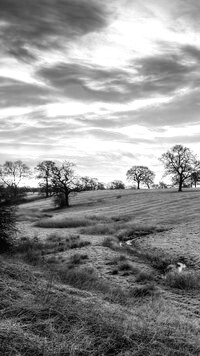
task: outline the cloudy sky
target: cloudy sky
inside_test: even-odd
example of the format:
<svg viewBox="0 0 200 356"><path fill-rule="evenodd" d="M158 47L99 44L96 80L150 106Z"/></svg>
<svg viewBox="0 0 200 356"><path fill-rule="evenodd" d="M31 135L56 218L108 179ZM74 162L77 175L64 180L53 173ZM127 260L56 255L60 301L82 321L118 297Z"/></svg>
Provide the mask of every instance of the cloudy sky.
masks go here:
<svg viewBox="0 0 200 356"><path fill-rule="evenodd" d="M157 179L161 178L163 168L157 158L175 144L183 144L200 154L200 17L200 3L196 0L174 0L169 2L163 0L0 0L0 161L21 159L31 167L43 160L69 160L77 163L77 173L96 177L105 182L115 179L125 180L126 171L133 165L146 165L157 173Z"/></svg>

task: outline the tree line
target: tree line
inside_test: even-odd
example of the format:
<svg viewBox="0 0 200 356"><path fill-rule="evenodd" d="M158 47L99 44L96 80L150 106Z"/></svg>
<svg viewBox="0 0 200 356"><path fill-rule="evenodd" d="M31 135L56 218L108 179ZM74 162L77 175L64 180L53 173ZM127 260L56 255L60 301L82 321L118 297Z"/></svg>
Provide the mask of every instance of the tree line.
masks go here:
<svg viewBox="0 0 200 356"><path fill-rule="evenodd" d="M37 165L34 170L39 181L40 191L47 197L54 196L56 204L60 206L69 206L69 196L81 191L111 189L125 189L124 183L119 180L115 180L107 185L107 186L96 178L91 178L87 176L81 177L75 174L74 163L65 161L58 165L54 161L48 160L44 160ZM198 181L200 181L200 163L190 149L181 145L175 145L161 156L160 161L164 164L165 176L170 176L172 180L172 186L178 186L178 191L181 192L183 187L188 184L196 186ZM20 160L13 162L7 161L0 166L0 202L10 201L14 202L19 199L20 195L23 195L25 188L19 186L23 178L30 178L32 173L28 166ZM155 173L146 166L135 166L129 168L126 174L127 180L131 183L136 183L136 188L140 190L141 184L145 184L149 188L167 188L165 182L160 182L158 186L154 184Z"/></svg>

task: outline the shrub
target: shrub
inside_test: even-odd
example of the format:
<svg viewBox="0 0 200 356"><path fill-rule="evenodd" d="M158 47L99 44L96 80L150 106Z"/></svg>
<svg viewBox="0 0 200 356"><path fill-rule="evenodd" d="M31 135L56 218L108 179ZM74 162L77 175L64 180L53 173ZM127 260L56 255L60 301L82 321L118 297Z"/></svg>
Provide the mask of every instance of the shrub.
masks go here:
<svg viewBox="0 0 200 356"><path fill-rule="evenodd" d="M8 251L13 247L14 241L14 232L16 231L15 224L16 220L15 213L15 209L9 206L4 205L0 203L0 253L2 253Z"/></svg>
<svg viewBox="0 0 200 356"><path fill-rule="evenodd" d="M166 278L166 284L173 288L183 289L187 290L192 289L200 289L200 273L198 272L184 272L180 273L175 271L173 272L171 272L167 273Z"/></svg>
<svg viewBox="0 0 200 356"><path fill-rule="evenodd" d="M150 281L154 280L154 275L151 273L143 271L139 272L136 276L136 277L135 281L138 282Z"/></svg>

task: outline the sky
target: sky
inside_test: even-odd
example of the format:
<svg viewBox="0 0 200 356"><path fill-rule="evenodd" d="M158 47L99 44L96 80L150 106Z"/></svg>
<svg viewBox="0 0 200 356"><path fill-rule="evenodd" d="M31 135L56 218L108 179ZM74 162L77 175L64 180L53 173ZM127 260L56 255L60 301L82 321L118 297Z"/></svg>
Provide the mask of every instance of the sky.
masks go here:
<svg viewBox="0 0 200 356"><path fill-rule="evenodd" d="M182 144L198 155L200 151L200 30L200 3L196 0L174 0L169 2L162 0L0 0L0 162L20 160L33 167L43 160L52 160L58 162L65 160L76 163L76 171L81 175L95 177L104 182L120 179L126 182L126 171L135 164L147 166L156 173L156 181L162 180L163 167L158 158L175 144Z"/></svg>

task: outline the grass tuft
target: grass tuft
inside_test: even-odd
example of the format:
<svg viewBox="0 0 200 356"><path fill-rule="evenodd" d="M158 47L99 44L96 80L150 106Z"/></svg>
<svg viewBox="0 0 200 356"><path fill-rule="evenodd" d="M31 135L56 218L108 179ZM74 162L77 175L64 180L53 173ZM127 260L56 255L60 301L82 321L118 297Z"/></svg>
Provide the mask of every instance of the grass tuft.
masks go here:
<svg viewBox="0 0 200 356"><path fill-rule="evenodd" d="M177 258L176 259L172 257L168 256L166 256L163 252L156 249L154 250L147 251L142 253L142 257L148 261L149 261L153 268L157 269L162 272L164 273L168 265L177 263L176 262Z"/></svg>
<svg viewBox="0 0 200 356"><path fill-rule="evenodd" d="M130 239L134 239L140 237L146 236L157 232L165 231L166 229L161 227L157 227L150 225L145 225L129 222L125 224L123 224L123 225L118 231L116 235L119 240L122 241L126 241Z"/></svg>
<svg viewBox="0 0 200 356"><path fill-rule="evenodd" d="M131 289L130 294L133 297L141 297L150 296L154 295L157 290L154 283L148 283L148 284L136 286Z"/></svg>
<svg viewBox="0 0 200 356"><path fill-rule="evenodd" d="M123 262L119 263L118 267L120 271L128 271L132 270L133 266L131 262L127 261L121 261Z"/></svg>
<svg viewBox="0 0 200 356"><path fill-rule="evenodd" d="M84 260L88 259L88 255L86 254L81 254L77 253L71 256L69 261L68 268L73 268L73 267L78 265L82 263Z"/></svg>
<svg viewBox="0 0 200 356"><path fill-rule="evenodd" d="M185 271L180 273L175 271L173 272L171 272L167 273L166 278L166 284L173 288L176 288L185 290L196 289L200 289L200 273L198 272L193 271L185 272Z"/></svg>
<svg viewBox="0 0 200 356"><path fill-rule="evenodd" d="M138 282L152 281L156 278L155 277L152 273L143 271L139 272L136 276L136 277L135 281Z"/></svg>
<svg viewBox="0 0 200 356"><path fill-rule="evenodd" d="M92 224L92 220L84 217L83 218L73 217L72 218L58 219L60 220L51 219L47 219L41 220L36 223L35 222L35 226L43 228L76 228L90 225Z"/></svg>
<svg viewBox="0 0 200 356"><path fill-rule="evenodd" d="M118 247L118 243L116 239L117 238L111 237L105 237L102 243L103 248L104 247L108 247L109 248L114 249Z"/></svg>
<svg viewBox="0 0 200 356"><path fill-rule="evenodd" d="M85 228L83 228L79 231L83 234L96 235L113 235L115 233L116 229L113 224L109 223L98 223L92 226L89 226Z"/></svg>
<svg viewBox="0 0 200 356"><path fill-rule="evenodd" d="M34 239L23 238L18 241L15 247L15 253L20 256L24 260L29 263L36 265L38 264L42 264L46 261L48 263L52 263L50 258L46 258L47 255L53 255L53 256L57 253L66 251L72 249L80 248L85 247L91 244L89 241L80 240L79 235L72 235L67 238L62 238L55 234L51 234L45 242L40 241L37 237L33 238ZM52 257L52 261L55 259Z"/></svg>

